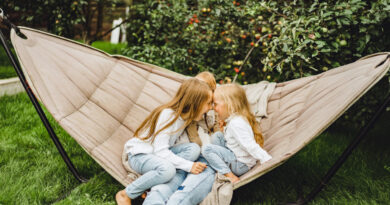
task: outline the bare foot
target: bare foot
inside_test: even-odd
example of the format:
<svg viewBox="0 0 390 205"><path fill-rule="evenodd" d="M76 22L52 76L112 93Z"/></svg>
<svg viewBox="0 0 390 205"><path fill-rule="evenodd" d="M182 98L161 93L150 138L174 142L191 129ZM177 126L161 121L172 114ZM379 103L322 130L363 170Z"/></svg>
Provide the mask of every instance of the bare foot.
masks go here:
<svg viewBox="0 0 390 205"><path fill-rule="evenodd" d="M238 177L231 172L223 175L227 176L225 177L228 177L231 182L234 183L240 180Z"/></svg>
<svg viewBox="0 0 390 205"><path fill-rule="evenodd" d="M116 195L116 201L118 205L131 205L131 200L127 195L125 191L126 190L123 190L119 191Z"/></svg>

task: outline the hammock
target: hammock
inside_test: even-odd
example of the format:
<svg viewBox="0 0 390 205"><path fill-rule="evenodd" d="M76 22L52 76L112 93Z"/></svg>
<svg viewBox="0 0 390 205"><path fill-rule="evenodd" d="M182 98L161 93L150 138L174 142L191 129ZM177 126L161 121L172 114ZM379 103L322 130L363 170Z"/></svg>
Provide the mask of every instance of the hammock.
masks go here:
<svg viewBox="0 0 390 205"><path fill-rule="evenodd" d="M86 45L67 39L30 28L20 27L21 32L29 39L21 39L12 29L11 36L12 42L28 82L35 95L45 106L55 119L81 146L94 159L111 175L124 186L132 182L121 163L121 156L125 142L131 138L136 128L154 108L171 99L186 76L149 64L121 56L111 55ZM390 53L378 53L364 58L353 63L333 69L318 75L297 79L277 84L275 89L268 102L267 118L262 119L261 125L265 141L264 148L273 156L272 160L261 165L257 165L247 173L240 177L240 181L234 184L234 190L248 183L278 166L295 154L323 131L385 75L389 68L390 62Z"/></svg>

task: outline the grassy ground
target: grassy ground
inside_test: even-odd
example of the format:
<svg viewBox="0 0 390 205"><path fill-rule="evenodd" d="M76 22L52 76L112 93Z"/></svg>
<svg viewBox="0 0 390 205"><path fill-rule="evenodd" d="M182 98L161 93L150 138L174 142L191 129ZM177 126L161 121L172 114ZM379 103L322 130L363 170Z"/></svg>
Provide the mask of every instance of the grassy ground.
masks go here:
<svg viewBox="0 0 390 205"><path fill-rule="evenodd" d="M115 204L114 197L115 193L123 187L117 182L86 154L81 147L50 118L56 132L73 162L81 174L91 180L87 183L80 184L73 177L62 160L35 111L26 94L20 94L15 96L7 96L0 98L0 188L0 204ZM334 128L327 131L280 167L234 192L232 204L276 204L280 202L291 202L295 200L300 192L308 193L312 188L326 172L347 145L357 131L346 129L338 130ZM324 190L309 204L390 204L390 172L383 167L390 164L390 143L388 123L390 116L388 112L353 153ZM134 204L141 204L140 200Z"/></svg>
<svg viewBox="0 0 390 205"><path fill-rule="evenodd" d="M4 79L14 77L18 76L17 75L13 67L9 65L7 65L1 66L0 64L0 79Z"/></svg>
<svg viewBox="0 0 390 205"><path fill-rule="evenodd" d="M12 66L10 61L2 45L0 45L0 79L4 79L14 77L18 76L17 75L13 67ZM10 50L13 52L13 49Z"/></svg>

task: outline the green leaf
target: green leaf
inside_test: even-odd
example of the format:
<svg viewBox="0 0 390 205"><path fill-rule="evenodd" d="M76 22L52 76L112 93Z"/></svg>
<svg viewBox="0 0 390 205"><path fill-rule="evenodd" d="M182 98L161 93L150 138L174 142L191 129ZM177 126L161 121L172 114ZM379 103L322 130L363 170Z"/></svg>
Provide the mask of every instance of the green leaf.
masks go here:
<svg viewBox="0 0 390 205"><path fill-rule="evenodd" d="M345 15L349 15L348 16L353 14L354 13L350 10L345 10L344 13Z"/></svg>
<svg viewBox="0 0 390 205"><path fill-rule="evenodd" d="M322 53L328 53L332 51L330 48L324 48L320 50Z"/></svg>
<svg viewBox="0 0 390 205"><path fill-rule="evenodd" d="M333 41L332 43L331 41L331 45L335 48L338 49L339 48L339 44L338 43Z"/></svg>
<svg viewBox="0 0 390 205"><path fill-rule="evenodd" d="M295 40L296 38L296 28L295 26L292 30L293 39Z"/></svg>
<svg viewBox="0 0 390 205"><path fill-rule="evenodd" d="M318 55L319 54L318 50L316 50L312 53L312 57L314 57Z"/></svg>
<svg viewBox="0 0 390 205"><path fill-rule="evenodd" d="M340 20L343 25L350 25L350 23L349 19L345 18L343 18L341 19Z"/></svg>
<svg viewBox="0 0 390 205"><path fill-rule="evenodd" d="M220 16L221 12L221 10L220 9L216 9L215 12L216 16Z"/></svg>
<svg viewBox="0 0 390 205"><path fill-rule="evenodd" d="M359 27L359 32L361 33L365 33L367 31L367 27Z"/></svg>
<svg viewBox="0 0 390 205"><path fill-rule="evenodd" d="M25 19L28 21L32 21L34 18L34 16L29 16Z"/></svg>
<svg viewBox="0 0 390 205"><path fill-rule="evenodd" d="M321 48L325 46L326 44L326 42L324 41L315 41L315 43L316 43L318 48Z"/></svg>
<svg viewBox="0 0 390 205"><path fill-rule="evenodd" d="M284 52L288 52L289 50L289 48L287 44L285 43L283 43L283 46L282 51Z"/></svg>
<svg viewBox="0 0 390 205"><path fill-rule="evenodd" d="M365 43L368 43L370 41L371 37L368 33L365 37Z"/></svg>

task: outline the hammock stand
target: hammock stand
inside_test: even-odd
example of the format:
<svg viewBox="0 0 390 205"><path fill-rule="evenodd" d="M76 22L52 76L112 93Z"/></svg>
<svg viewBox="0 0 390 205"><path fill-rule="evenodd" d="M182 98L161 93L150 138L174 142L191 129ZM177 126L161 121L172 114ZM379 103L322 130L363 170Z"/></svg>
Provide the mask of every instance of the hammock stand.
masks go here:
<svg viewBox="0 0 390 205"><path fill-rule="evenodd" d="M1 30L0 31L0 37L2 45L5 49L6 53L10 60L12 65L14 68L19 78L31 101L45 127L54 143L64 161L75 178L81 183L89 181L80 175L68 156L57 136L54 131L42 109L36 97L32 91L19 64L16 62L18 62L13 54L10 49ZM13 24L5 17L2 9L0 7L0 23L8 27L10 30L13 29L17 32L20 37L25 39L26 37L20 31L18 27Z"/></svg>
<svg viewBox="0 0 390 205"><path fill-rule="evenodd" d="M71 172L74 176L79 182L84 183L89 180L81 176L71 161L58 138L43 111L43 110L29 85L17 59L13 54L10 49L1 30L0 31L0 36L1 42L21 82L43 123L61 156ZM296 202L286 204L305 204L312 200L328 183L338 170L361 141L372 127L381 115L388 105L390 105L390 94L382 104L376 112L368 124L361 129L358 134L347 147L332 167L328 171L326 175L321 180L306 197L300 196ZM22 38L26 39L26 36L20 31L18 27L11 23L6 17L0 7L0 23L8 27L10 31L14 29L17 35ZM386 59L390 59L390 55L388 54Z"/></svg>

